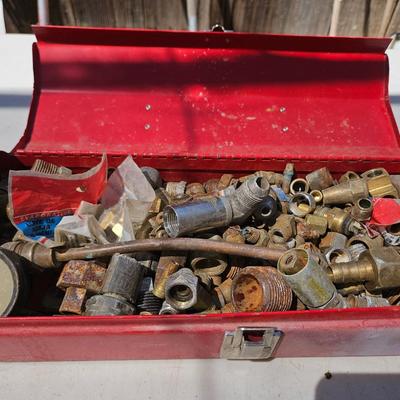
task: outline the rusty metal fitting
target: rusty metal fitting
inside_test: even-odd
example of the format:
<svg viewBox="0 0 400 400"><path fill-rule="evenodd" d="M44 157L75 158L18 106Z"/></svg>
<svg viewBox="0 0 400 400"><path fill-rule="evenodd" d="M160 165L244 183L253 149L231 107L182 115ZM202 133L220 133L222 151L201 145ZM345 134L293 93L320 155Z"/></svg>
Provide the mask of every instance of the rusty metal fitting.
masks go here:
<svg viewBox="0 0 400 400"><path fill-rule="evenodd" d="M390 306L390 304L388 300L384 298L380 297L367 295L366 294L355 296L357 295L350 294L346 299L347 307L354 308L378 307Z"/></svg>
<svg viewBox="0 0 400 400"><path fill-rule="evenodd" d="M165 299L165 289L166 283L169 277L174 273L181 267L185 266L187 256L183 253L177 252L162 252L161 256L159 260L155 276L153 292L154 295L161 299Z"/></svg>
<svg viewBox="0 0 400 400"><path fill-rule="evenodd" d="M333 248L344 248L346 247L346 243L348 239L346 235L340 233L334 232L328 232L321 240L320 242L319 249L324 253L330 249Z"/></svg>
<svg viewBox="0 0 400 400"><path fill-rule="evenodd" d="M166 301L164 301L159 312L159 315L174 315L179 314L179 311L173 307Z"/></svg>
<svg viewBox="0 0 400 400"><path fill-rule="evenodd" d="M58 264L55 258L54 251L50 248L48 248L36 242L24 241L18 241L5 243L0 247L12 251L31 262L40 267L44 269L58 267L59 263Z"/></svg>
<svg viewBox="0 0 400 400"><path fill-rule="evenodd" d="M89 316L126 315L131 315L135 313L135 307L124 298L120 296L112 294L104 294L102 295L95 295L88 299L86 302L84 315Z"/></svg>
<svg viewBox="0 0 400 400"><path fill-rule="evenodd" d="M135 259L122 254L114 254L112 257L107 269L104 279L101 291L102 294L113 294L124 298L129 302L135 302L144 272L144 266Z"/></svg>
<svg viewBox="0 0 400 400"><path fill-rule="evenodd" d="M235 313L236 311L232 303L228 303L224 305L221 310L222 313Z"/></svg>
<svg viewBox="0 0 400 400"><path fill-rule="evenodd" d="M328 224L328 220L324 217L312 214L309 214L305 216L305 223L313 230L317 231L321 236L325 234L327 230Z"/></svg>
<svg viewBox="0 0 400 400"><path fill-rule="evenodd" d="M222 296L225 304L231 302L232 300L232 289L231 291L233 280L229 278L227 278L216 288L215 288L217 292L219 292Z"/></svg>
<svg viewBox="0 0 400 400"><path fill-rule="evenodd" d="M395 236L400 236L400 223L396 223L386 227L388 233Z"/></svg>
<svg viewBox="0 0 400 400"><path fill-rule="evenodd" d="M231 289L232 303L236 311L241 312L286 311L290 309L292 302L292 292L290 287L276 270L275 268L262 266L262 267L251 266L243 269L233 282Z"/></svg>
<svg viewBox="0 0 400 400"><path fill-rule="evenodd" d="M216 276L220 275L224 272L228 265L226 256L221 254L214 253L204 254L204 253L200 256L196 257L192 259L190 264L192 269L197 272L200 271L207 274L211 277L212 276Z"/></svg>
<svg viewBox="0 0 400 400"><path fill-rule="evenodd" d="M277 243L273 242L274 241L270 239L268 242L266 247L270 249L285 251L289 249L288 245L287 244L288 242L281 243Z"/></svg>
<svg viewBox="0 0 400 400"><path fill-rule="evenodd" d="M386 169L382 168L374 168L369 170L368 170L361 174L361 177L364 178L368 179L372 179L376 177L383 176L387 176L389 175Z"/></svg>
<svg viewBox="0 0 400 400"><path fill-rule="evenodd" d="M346 212L339 208L321 207L317 207L314 213L315 215L325 217L328 222L328 227L331 231L341 233L348 235L352 233L358 234L357 233L362 230L362 226L359 222L355 220Z"/></svg>
<svg viewBox="0 0 400 400"><path fill-rule="evenodd" d="M339 293L344 296L352 295L356 295L362 293L364 293L366 290L364 285L363 284L359 284L357 285L353 285L344 287L338 290Z"/></svg>
<svg viewBox="0 0 400 400"><path fill-rule="evenodd" d="M299 235L296 235L294 239L295 239L296 246L294 247L297 247L301 245L305 244L305 239Z"/></svg>
<svg viewBox="0 0 400 400"><path fill-rule="evenodd" d="M31 171L43 174L54 175L59 175L68 176L72 175L72 170L68 168L62 166L58 166L49 162L40 159L36 159L31 168Z"/></svg>
<svg viewBox="0 0 400 400"><path fill-rule="evenodd" d="M271 228L269 232L272 243L282 244L286 242L295 235L295 220L294 216L285 214L281 214L277 219L275 224Z"/></svg>
<svg viewBox="0 0 400 400"><path fill-rule="evenodd" d="M255 219L256 224L269 226L273 225L276 221L278 214L278 209L277 200L272 197L274 196L268 195L256 208L253 213L254 221ZM273 191L269 192L273 194Z"/></svg>
<svg viewBox="0 0 400 400"><path fill-rule="evenodd" d="M160 173L157 169L151 167L145 166L140 168L147 180L153 188L153 189L157 189L161 187L163 183L161 178Z"/></svg>
<svg viewBox="0 0 400 400"><path fill-rule="evenodd" d="M231 279L233 280L239 273L241 269L241 267L237 266L231 266L229 269L229 270L226 275L226 279Z"/></svg>
<svg viewBox="0 0 400 400"><path fill-rule="evenodd" d="M304 217L308 214L312 213L316 207L316 203L313 196L307 193L300 192L293 195L289 202L289 211L294 215L298 217Z"/></svg>
<svg viewBox="0 0 400 400"><path fill-rule="evenodd" d="M337 291L324 269L318 263L311 254L310 250L297 248L288 251L282 255L278 262L278 271L303 303L309 308L317 309L331 307L337 307L341 305L339 301L336 301L337 297Z"/></svg>
<svg viewBox="0 0 400 400"><path fill-rule="evenodd" d="M185 194L192 196L194 198L204 196L206 193L203 184L196 182L195 183L191 183L186 186Z"/></svg>
<svg viewBox="0 0 400 400"><path fill-rule="evenodd" d="M308 182L304 179L300 178L296 178L298 179L295 179L291 182L289 192L293 195L299 192L309 192L310 188Z"/></svg>
<svg viewBox="0 0 400 400"><path fill-rule="evenodd" d="M311 190L322 190L334 185L334 180L328 169L324 167L307 174L305 178L308 183Z"/></svg>
<svg viewBox="0 0 400 400"><path fill-rule="evenodd" d="M287 163L283 172L283 176L282 189L284 192L284 193L288 194L290 190L290 185L294 175L294 164L292 163Z"/></svg>
<svg viewBox="0 0 400 400"><path fill-rule="evenodd" d="M278 173L271 171L257 171L252 175L248 176L246 179L253 176L257 177L261 177L267 179L270 184L273 185L277 185L281 186L283 182L283 174Z"/></svg>
<svg viewBox="0 0 400 400"><path fill-rule="evenodd" d="M214 195L216 195L218 192L219 179L210 179L203 184L205 190L207 194Z"/></svg>
<svg viewBox="0 0 400 400"><path fill-rule="evenodd" d="M352 180L330 187L326 189L322 190L323 198L323 204L326 205L342 204L349 203L355 203L359 199L368 197L369 194L368 187L366 180L362 179Z"/></svg>
<svg viewBox="0 0 400 400"><path fill-rule="evenodd" d="M368 221L371 217L373 209L373 205L372 201L367 198L361 198L360 200L359 198L351 208L351 216L356 220L361 222Z"/></svg>
<svg viewBox="0 0 400 400"><path fill-rule="evenodd" d="M225 189L230 186L233 176L232 174L223 174L219 180L217 187L217 190L220 191Z"/></svg>
<svg viewBox="0 0 400 400"><path fill-rule="evenodd" d="M336 248L332 248L326 252L325 257L329 265L333 263L337 263L348 262L352 261L352 256L349 250L341 248L337 249Z"/></svg>
<svg viewBox="0 0 400 400"><path fill-rule="evenodd" d="M166 183L166 187L165 189L167 193L172 199L181 198L185 193L186 184L188 184L184 181L181 181L177 182L168 182Z"/></svg>
<svg viewBox="0 0 400 400"><path fill-rule="evenodd" d="M358 260L359 256L366 250L368 249L366 245L363 243L356 243L349 246L348 245L348 249L351 255L352 259L352 261Z"/></svg>
<svg viewBox="0 0 400 400"><path fill-rule="evenodd" d="M212 298L210 293L201 285L200 280L189 268L183 268L170 276L166 284L166 291L165 295L166 301L178 310L183 310L194 309L198 311L203 311L208 309L212 303Z"/></svg>
<svg viewBox="0 0 400 400"><path fill-rule="evenodd" d="M233 243L245 243L245 238L242 233L241 229L239 225L234 225L236 226L232 226L225 230L222 236L225 241Z"/></svg>
<svg viewBox="0 0 400 400"><path fill-rule="evenodd" d="M328 265L327 261L325 257L317 246L310 242L307 242L303 244L298 246L297 248L308 252L309 256L311 256L314 260L316 262L325 270L328 266Z"/></svg>
<svg viewBox="0 0 400 400"><path fill-rule="evenodd" d="M362 253L357 261L353 261L345 263L333 264L328 268L328 272L332 281L337 284L357 283L365 282L365 286L368 291L373 291L398 287L400 286L400 270L398 266L400 263L400 255L393 247L382 247L368 250Z"/></svg>
<svg viewBox="0 0 400 400"><path fill-rule="evenodd" d="M389 198L398 198L398 194L397 190L393 184L389 175L382 175L367 179L367 182L369 193L373 198L378 198L382 197Z"/></svg>
<svg viewBox="0 0 400 400"><path fill-rule="evenodd" d="M248 227L243 228L242 233L247 243L253 244L256 246L266 246L270 238L270 237L265 229L259 229L252 227L248 226Z"/></svg>
<svg viewBox="0 0 400 400"><path fill-rule="evenodd" d="M312 195L316 204L321 204L323 201L323 195L321 191L319 190L312 190L310 193L311 197Z"/></svg>
<svg viewBox="0 0 400 400"><path fill-rule="evenodd" d="M297 236L301 237L306 241L310 240L310 241L318 239L321 235L320 232L314 229L309 225L302 221L298 221L300 222L297 222L296 227Z"/></svg>
<svg viewBox="0 0 400 400"><path fill-rule="evenodd" d="M81 315L83 311L83 307L85 303L87 295L87 290L82 287L71 287L66 288L65 294L62 302L59 308L59 312L62 314L76 314Z"/></svg>
<svg viewBox="0 0 400 400"><path fill-rule="evenodd" d="M351 180L356 180L360 179L360 177L356 172L352 171L347 171L346 173L342 175L339 179L339 183L345 183Z"/></svg>
<svg viewBox="0 0 400 400"><path fill-rule="evenodd" d="M194 273L201 281L201 282L203 286L204 287L209 290L213 287L213 283L212 278L209 274L201 270L195 270Z"/></svg>
<svg viewBox="0 0 400 400"><path fill-rule="evenodd" d="M56 284L57 287L64 290L70 287L75 287L87 289L88 292L96 294L100 293L106 272L106 268L92 261L72 260L65 264Z"/></svg>
<svg viewBox="0 0 400 400"><path fill-rule="evenodd" d="M346 246L347 247L358 244L363 244L368 249L379 248L383 247L384 243L384 238L380 235L379 235L373 238L371 238L366 234L360 234L352 237L347 241Z"/></svg>

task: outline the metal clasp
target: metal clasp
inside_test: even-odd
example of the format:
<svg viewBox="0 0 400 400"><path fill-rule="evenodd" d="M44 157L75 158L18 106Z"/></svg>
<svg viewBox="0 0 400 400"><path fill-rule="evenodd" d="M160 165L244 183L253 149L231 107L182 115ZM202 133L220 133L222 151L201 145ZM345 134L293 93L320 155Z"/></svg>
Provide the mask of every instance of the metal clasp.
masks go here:
<svg viewBox="0 0 400 400"><path fill-rule="evenodd" d="M234 331L226 331L223 340L220 352L220 358L231 359L245 359L249 360L262 359L267 359L272 357L284 333L272 327L239 327Z"/></svg>

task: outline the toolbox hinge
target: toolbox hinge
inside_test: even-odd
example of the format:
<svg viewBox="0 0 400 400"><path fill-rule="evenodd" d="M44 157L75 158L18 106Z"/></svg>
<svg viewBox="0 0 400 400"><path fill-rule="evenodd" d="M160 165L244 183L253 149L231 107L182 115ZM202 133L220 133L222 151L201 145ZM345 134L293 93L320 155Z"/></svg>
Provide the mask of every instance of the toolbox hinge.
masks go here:
<svg viewBox="0 0 400 400"><path fill-rule="evenodd" d="M234 331L226 331L223 340L220 352L220 358L231 359L242 359L246 360L265 359L271 358L276 350L282 336L283 336L283 332L271 327L239 327Z"/></svg>

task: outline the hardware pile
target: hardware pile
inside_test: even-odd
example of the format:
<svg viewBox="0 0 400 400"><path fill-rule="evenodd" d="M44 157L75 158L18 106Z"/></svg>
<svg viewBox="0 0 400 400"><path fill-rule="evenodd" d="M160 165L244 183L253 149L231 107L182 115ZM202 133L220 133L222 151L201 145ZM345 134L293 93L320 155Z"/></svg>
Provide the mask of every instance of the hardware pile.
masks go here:
<svg viewBox="0 0 400 400"><path fill-rule="evenodd" d="M163 182L158 171L147 166L141 169L155 191L156 197L144 222L136 232L136 240L110 244L82 243L78 247L66 241L64 248L51 249L32 241L21 240L17 233L15 240L3 244L0 250L0 282L6 282L10 270L15 283L12 294L2 294L0 315L40 315L57 314L93 316L98 315L154 315L204 313L254 312L363 307L376 307L394 305L400 301L400 223L378 228L370 224L376 198L398 198L398 192L393 179L384 168L373 169L360 174L350 171L335 180L326 167L307 174L304 179L295 175L294 164L288 163L283 173L260 171L238 178L228 174L203 182ZM47 311L28 311L32 292L39 293L40 303ZM34 283L46 279L54 283L46 289L34 289Z"/></svg>

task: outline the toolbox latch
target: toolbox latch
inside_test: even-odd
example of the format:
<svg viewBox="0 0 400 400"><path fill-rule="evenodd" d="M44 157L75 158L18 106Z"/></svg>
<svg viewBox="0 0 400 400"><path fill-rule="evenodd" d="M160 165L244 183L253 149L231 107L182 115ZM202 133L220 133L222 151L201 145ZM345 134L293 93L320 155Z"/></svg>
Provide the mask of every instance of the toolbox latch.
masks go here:
<svg viewBox="0 0 400 400"><path fill-rule="evenodd" d="M267 359L272 357L284 333L275 328L269 327L239 327L234 331L226 331L224 337L220 352L220 358L231 359L244 359L248 360L261 359Z"/></svg>

